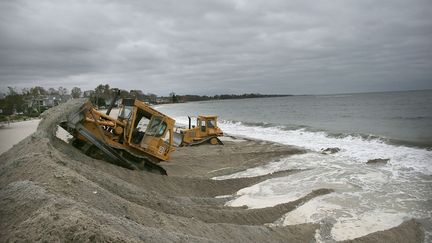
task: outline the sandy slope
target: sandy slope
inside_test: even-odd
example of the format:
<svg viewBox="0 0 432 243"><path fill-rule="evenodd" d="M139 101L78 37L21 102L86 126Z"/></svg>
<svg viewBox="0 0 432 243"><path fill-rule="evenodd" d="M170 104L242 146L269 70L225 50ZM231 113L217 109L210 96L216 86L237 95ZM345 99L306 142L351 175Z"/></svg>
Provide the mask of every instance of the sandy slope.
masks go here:
<svg viewBox="0 0 432 243"><path fill-rule="evenodd" d="M46 112L36 132L0 156L0 241L60 241L163 242L310 242L314 237L317 225L310 224L282 227L275 227L264 225L278 220L282 215L314 197L332 192L325 188L315 191L296 201L269 208L258 209L234 208L222 206L227 198L215 198L215 196L232 194L240 189L271 177L288 175L297 171L287 171L261 177L216 181L208 178L240 170L258 165L279 157L303 152L301 149L256 141L227 141L225 146L206 146L178 149L170 162L161 163L167 170L169 176L162 176L139 171L132 171L101 161L89 158L53 135L58 121L64 119L64 115L80 106L80 101L75 100L65 105L56 107ZM358 239L362 242L375 242L386 238L394 242L421 241L422 233L416 222L408 222L400 227L370 235L366 238Z"/></svg>

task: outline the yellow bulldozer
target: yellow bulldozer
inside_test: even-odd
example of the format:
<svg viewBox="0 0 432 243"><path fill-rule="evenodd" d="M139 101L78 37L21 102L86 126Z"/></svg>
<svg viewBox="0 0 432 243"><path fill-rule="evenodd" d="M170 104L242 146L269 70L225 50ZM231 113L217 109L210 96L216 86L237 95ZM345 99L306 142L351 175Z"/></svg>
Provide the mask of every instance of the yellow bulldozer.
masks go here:
<svg viewBox="0 0 432 243"><path fill-rule="evenodd" d="M119 113L117 119L109 116L112 107L115 101L115 98L106 113L104 113L94 108L91 102L85 103L78 112L69 115L67 121L59 125L72 134L74 139L73 145L81 150L88 155L99 159L101 158L118 165L134 170L140 169L165 175L167 174L165 170L156 163L170 159L170 153L174 151L174 128L175 120L161 113L145 103L135 99L123 99L121 103Z"/></svg>
<svg viewBox="0 0 432 243"><path fill-rule="evenodd" d="M222 130L218 127L217 122L217 116L213 115L201 115L196 118L196 125L192 125L192 119L189 115L188 120L189 120L188 129L180 129L179 133L181 137L181 141L180 146L192 146L207 143L214 145L218 144L223 145L222 141L218 137L223 135Z"/></svg>

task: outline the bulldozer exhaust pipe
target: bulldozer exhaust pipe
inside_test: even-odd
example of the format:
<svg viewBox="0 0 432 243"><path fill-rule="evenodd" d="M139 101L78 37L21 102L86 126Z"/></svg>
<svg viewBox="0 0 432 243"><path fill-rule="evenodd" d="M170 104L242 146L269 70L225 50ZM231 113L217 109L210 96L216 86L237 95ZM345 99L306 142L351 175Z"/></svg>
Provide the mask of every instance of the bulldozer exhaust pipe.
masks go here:
<svg viewBox="0 0 432 243"><path fill-rule="evenodd" d="M106 112L106 115L109 115L111 111L114 106L116 101L117 101L117 99L120 95L120 89L114 89L115 94Z"/></svg>
<svg viewBox="0 0 432 243"><path fill-rule="evenodd" d="M189 124L189 129L191 129L191 118L192 117L188 116Z"/></svg>

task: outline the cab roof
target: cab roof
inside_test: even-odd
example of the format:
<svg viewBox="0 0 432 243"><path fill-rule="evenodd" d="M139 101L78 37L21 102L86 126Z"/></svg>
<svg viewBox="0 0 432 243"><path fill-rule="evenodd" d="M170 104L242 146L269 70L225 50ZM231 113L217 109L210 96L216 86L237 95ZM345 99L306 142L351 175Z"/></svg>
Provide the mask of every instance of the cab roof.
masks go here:
<svg viewBox="0 0 432 243"><path fill-rule="evenodd" d="M198 116L199 118L210 119L217 118L217 116L215 115L200 115Z"/></svg>
<svg viewBox="0 0 432 243"><path fill-rule="evenodd" d="M148 119L151 119L153 115L157 115L158 116L163 117L173 123L175 123L175 120L172 118L156 110L152 107L144 102L137 99L136 99L127 98L122 100L122 104L126 106L134 106L140 109L141 110L138 112L142 112L142 115Z"/></svg>

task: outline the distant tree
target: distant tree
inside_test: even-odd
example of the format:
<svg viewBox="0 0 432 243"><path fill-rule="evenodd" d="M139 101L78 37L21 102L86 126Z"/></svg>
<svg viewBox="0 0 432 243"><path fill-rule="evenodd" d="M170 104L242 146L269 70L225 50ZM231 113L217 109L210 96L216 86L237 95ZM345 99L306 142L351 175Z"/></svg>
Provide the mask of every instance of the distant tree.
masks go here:
<svg viewBox="0 0 432 243"><path fill-rule="evenodd" d="M61 86L58 88L58 94L63 96L64 95L68 94L68 90L65 88Z"/></svg>
<svg viewBox="0 0 432 243"><path fill-rule="evenodd" d="M28 88L23 88L21 91L24 96L29 96L30 94L30 89Z"/></svg>
<svg viewBox="0 0 432 243"><path fill-rule="evenodd" d="M80 88L78 87L73 87L71 91L72 98L80 98L82 94L82 92Z"/></svg>
<svg viewBox="0 0 432 243"><path fill-rule="evenodd" d="M106 105L105 98L109 97L110 90L109 92L109 90L110 88L108 84L104 85L103 84L99 84L95 89L92 98L91 96L91 101L95 104L99 106L104 106Z"/></svg>
<svg viewBox="0 0 432 243"><path fill-rule="evenodd" d="M49 93L44 89L45 88L39 86L35 86L35 87L30 88L30 93L33 97L37 97L41 95L45 95Z"/></svg>
<svg viewBox="0 0 432 243"><path fill-rule="evenodd" d="M20 94L12 87L8 87L8 92L5 98L0 103L0 107L3 111L3 114L8 115L14 114L14 112L20 112L24 111L25 106L24 95Z"/></svg>
<svg viewBox="0 0 432 243"><path fill-rule="evenodd" d="M130 94L133 98L143 101L147 100L146 99L146 95L144 95L144 93L140 90L130 90Z"/></svg>
<svg viewBox="0 0 432 243"><path fill-rule="evenodd" d="M171 92L170 95L172 104L173 103L178 103L178 97L177 97L175 92Z"/></svg>
<svg viewBox="0 0 432 243"><path fill-rule="evenodd" d="M125 90L121 90L120 93L120 98L130 98L131 96L129 92Z"/></svg>
<svg viewBox="0 0 432 243"><path fill-rule="evenodd" d="M103 93L104 87L102 84L100 84L94 89L95 93L96 94L101 95Z"/></svg>
<svg viewBox="0 0 432 243"><path fill-rule="evenodd" d="M182 97L183 101L187 102L188 101L196 101L209 100L213 98L211 97L206 96L192 95L185 95L183 96Z"/></svg>
<svg viewBox="0 0 432 243"><path fill-rule="evenodd" d="M8 86L7 89L8 87L8 96L13 96L18 94L13 87Z"/></svg>
<svg viewBox="0 0 432 243"><path fill-rule="evenodd" d="M100 84L95 89L95 95L96 95L105 99L109 98L112 94L112 92L109 85L107 84L104 85Z"/></svg>
<svg viewBox="0 0 432 243"><path fill-rule="evenodd" d="M47 92L49 93L47 94L54 95L58 95L59 94L58 90L55 89L51 87L52 88L49 88Z"/></svg>
<svg viewBox="0 0 432 243"><path fill-rule="evenodd" d="M149 102L155 104L156 104L157 100L157 95L152 93L148 93L147 95L149 98Z"/></svg>

